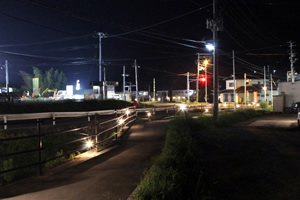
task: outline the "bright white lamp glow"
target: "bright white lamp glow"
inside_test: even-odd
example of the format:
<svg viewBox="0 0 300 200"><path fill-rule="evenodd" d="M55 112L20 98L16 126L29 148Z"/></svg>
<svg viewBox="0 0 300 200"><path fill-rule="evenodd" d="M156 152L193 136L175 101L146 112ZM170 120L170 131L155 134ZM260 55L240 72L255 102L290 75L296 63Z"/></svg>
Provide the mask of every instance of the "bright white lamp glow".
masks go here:
<svg viewBox="0 0 300 200"><path fill-rule="evenodd" d="M85 147L86 146L88 148L89 148L93 146L93 142L90 140L86 141Z"/></svg>
<svg viewBox="0 0 300 200"><path fill-rule="evenodd" d="M149 111L147 114L148 117L151 117L151 113Z"/></svg>
<svg viewBox="0 0 300 200"><path fill-rule="evenodd" d="M264 86L263 89L264 91L268 88Z"/></svg>
<svg viewBox="0 0 300 200"><path fill-rule="evenodd" d="M179 108L180 108L181 111L185 111L186 110L186 106L183 104L181 104Z"/></svg>
<svg viewBox="0 0 300 200"><path fill-rule="evenodd" d="M206 107L205 112L209 112L209 108L208 110Z"/></svg>
<svg viewBox="0 0 300 200"><path fill-rule="evenodd" d="M119 125L123 124L125 120L124 119L120 119L119 121Z"/></svg>
<svg viewBox="0 0 300 200"><path fill-rule="evenodd" d="M236 105L237 108L241 107L239 106L241 105Z"/></svg>
<svg viewBox="0 0 300 200"><path fill-rule="evenodd" d="M126 113L128 116L130 112L127 108Z"/></svg>
<svg viewBox="0 0 300 200"><path fill-rule="evenodd" d="M212 51L216 48L211 44L209 43L205 45L206 47L209 51Z"/></svg>

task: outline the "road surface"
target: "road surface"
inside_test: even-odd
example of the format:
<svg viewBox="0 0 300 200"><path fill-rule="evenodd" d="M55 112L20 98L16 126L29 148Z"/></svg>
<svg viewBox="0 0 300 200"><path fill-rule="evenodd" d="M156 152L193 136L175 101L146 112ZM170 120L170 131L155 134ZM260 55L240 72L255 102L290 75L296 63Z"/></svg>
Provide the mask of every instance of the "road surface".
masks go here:
<svg viewBox="0 0 300 200"><path fill-rule="evenodd" d="M0 198L6 198L18 200L55 200L62 199L66 200L99 199L127 199L138 184L145 170L150 168L154 157L158 155L162 150L167 130L166 132L167 119L160 121L150 122L143 124L137 124L133 125L119 146L103 154L76 165L63 170L57 170L40 177L35 177L23 180L0 188Z"/></svg>
<svg viewBox="0 0 300 200"><path fill-rule="evenodd" d="M235 126L217 130L194 133L194 141L196 141L201 161L201 168L206 184L206 189L211 192L210 200L270 200L280 200L284 199L293 200L300 200L300 132L297 126L296 114L271 114L244 122Z"/></svg>

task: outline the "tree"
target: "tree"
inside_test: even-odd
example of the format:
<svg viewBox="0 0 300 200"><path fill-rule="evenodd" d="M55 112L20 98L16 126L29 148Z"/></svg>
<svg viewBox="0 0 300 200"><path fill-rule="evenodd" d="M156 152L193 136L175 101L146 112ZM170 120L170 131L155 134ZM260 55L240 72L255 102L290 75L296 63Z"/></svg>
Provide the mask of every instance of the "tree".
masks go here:
<svg viewBox="0 0 300 200"><path fill-rule="evenodd" d="M40 92L44 91L46 88L53 89L64 89L67 81L67 79L65 75L62 71L58 71L58 69L54 70L52 67L44 73L38 68L37 67L33 67L33 75L30 74L23 71L20 71L20 72L25 84L25 86L21 86L31 91L32 91L33 86L32 85L32 78L39 78L39 84Z"/></svg>
<svg viewBox="0 0 300 200"><path fill-rule="evenodd" d="M24 90L27 90L32 91L33 87L32 82L33 75L30 74L21 70L20 69L20 73L22 77L25 84L26 85L24 85L20 88L24 88Z"/></svg>

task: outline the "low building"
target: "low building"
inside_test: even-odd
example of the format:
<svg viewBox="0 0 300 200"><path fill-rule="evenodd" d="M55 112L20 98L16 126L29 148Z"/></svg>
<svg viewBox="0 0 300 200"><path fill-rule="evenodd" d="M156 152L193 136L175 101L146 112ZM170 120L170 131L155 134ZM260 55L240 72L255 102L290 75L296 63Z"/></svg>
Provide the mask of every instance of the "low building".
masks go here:
<svg viewBox="0 0 300 200"><path fill-rule="evenodd" d="M194 90L190 89L189 92L186 90L172 90L170 96L171 101L176 102L184 102L188 100L188 96L190 98L190 102L195 101L196 99L196 90Z"/></svg>
<svg viewBox="0 0 300 200"><path fill-rule="evenodd" d="M300 82L293 82L295 83L289 82L279 82L278 85L278 92L280 95L284 95L284 106L286 107L290 107L297 102L300 102Z"/></svg>
<svg viewBox="0 0 300 200"><path fill-rule="evenodd" d="M268 101L271 105L273 100L272 95L278 95L278 91L276 90L270 90L270 87L267 87L266 94L266 98L265 96L265 92L263 89L264 84L264 80L262 79L247 79L245 88L245 81L244 79L236 79L236 84L235 86L236 98L234 101L234 81L232 80L226 80L226 89L221 91L220 92L220 102L225 103L232 103L230 102L243 103L245 102L250 103L255 103L259 102ZM245 90L246 88L246 93L245 95ZM268 80L265 81L268 82Z"/></svg>

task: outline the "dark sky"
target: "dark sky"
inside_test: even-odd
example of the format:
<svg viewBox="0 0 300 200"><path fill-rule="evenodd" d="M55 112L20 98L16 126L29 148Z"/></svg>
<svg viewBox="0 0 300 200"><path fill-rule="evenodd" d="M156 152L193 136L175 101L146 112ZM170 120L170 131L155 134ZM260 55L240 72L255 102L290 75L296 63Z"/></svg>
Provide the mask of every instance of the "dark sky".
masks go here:
<svg viewBox="0 0 300 200"><path fill-rule="evenodd" d="M1 0L0 5L0 65L4 65L5 59L9 61L10 87L20 87L22 80L19 70L32 72L32 65L46 70L52 67L62 71L68 76L68 84L74 84L78 78L84 88L89 88L89 82L98 80L98 39L97 32L107 33L108 37L102 40L102 47L103 65L107 72L107 80L121 82L122 66L125 65L127 72L131 76L126 80L134 82L134 73L132 65L135 58L140 67L139 72L140 89L147 89L153 78L156 78L157 89L186 88L186 77L182 75L187 72L196 73L196 53L208 53L203 44L194 41L208 41L212 39L212 32L206 29L206 18L212 18L212 0L68 0ZM286 73L289 69L288 46L287 41L293 40L297 44L299 36L299 16L300 2L296 0L277 1L269 0L219 0L217 5L218 15L224 19L224 31L218 32L219 62L219 77L221 82L232 74L232 65L231 54L234 49L237 57L236 61L237 75L240 76L245 73L254 78L262 78L263 66L269 66L270 71L276 69L275 78L284 80ZM0 69L0 83L5 84L5 71ZM212 73L211 65L207 72ZM299 64L295 62L296 72Z"/></svg>

